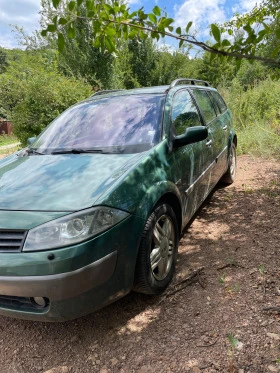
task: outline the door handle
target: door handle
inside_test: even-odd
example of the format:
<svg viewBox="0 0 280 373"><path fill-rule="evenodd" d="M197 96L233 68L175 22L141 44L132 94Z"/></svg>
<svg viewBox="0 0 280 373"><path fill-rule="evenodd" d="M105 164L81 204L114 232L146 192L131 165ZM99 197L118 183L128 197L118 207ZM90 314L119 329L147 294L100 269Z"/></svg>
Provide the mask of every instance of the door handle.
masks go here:
<svg viewBox="0 0 280 373"><path fill-rule="evenodd" d="M227 128L227 125L225 125L225 126L221 128L224 130L228 129Z"/></svg>
<svg viewBox="0 0 280 373"><path fill-rule="evenodd" d="M207 147L211 147L213 141L211 140L213 139L211 139L207 141L206 144Z"/></svg>

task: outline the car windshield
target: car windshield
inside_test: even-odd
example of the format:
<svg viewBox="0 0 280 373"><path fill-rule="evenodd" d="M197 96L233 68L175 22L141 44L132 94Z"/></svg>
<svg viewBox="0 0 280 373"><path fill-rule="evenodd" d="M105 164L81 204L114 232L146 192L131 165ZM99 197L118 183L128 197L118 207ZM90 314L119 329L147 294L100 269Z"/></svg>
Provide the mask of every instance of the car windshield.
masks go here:
<svg viewBox="0 0 280 373"><path fill-rule="evenodd" d="M104 97L97 100L88 101L72 107L67 110L52 122L30 147L30 152L46 154L96 152L105 153L135 153L148 150L160 141L164 100L165 96L160 94L143 94L141 95L126 95L110 97Z"/></svg>

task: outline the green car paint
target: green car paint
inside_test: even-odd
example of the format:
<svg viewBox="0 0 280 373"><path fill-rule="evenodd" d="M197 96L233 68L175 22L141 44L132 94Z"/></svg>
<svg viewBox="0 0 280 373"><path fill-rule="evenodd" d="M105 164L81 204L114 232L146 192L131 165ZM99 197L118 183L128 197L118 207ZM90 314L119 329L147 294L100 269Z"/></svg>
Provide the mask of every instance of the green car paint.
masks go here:
<svg viewBox="0 0 280 373"><path fill-rule="evenodd" d="M165 99L162 120L159 124L161 136L158 142L148 149L129 153L93 154L58 154L32 155L23 150L0 161L0 246L1 244L1 232L26 231L63 216L95 206L106 206L129 213L126 218L105 231L77 244L52 249L29 252L0 252L0 314L15 317L43 321L62 321L79 317L95 310L125 295L132 289L139 244L146 221L156 206L162 201L168 202L175 212L180 232L228 168L229 151L236 138L232 125L231 115L228 110L218 114L213 122L206 123L200 110L201 127L192 127L194 141L190 144L177 146L171 120L172 106L178 91L186 89L191 96L193 87L182 85L169 89L168 86L116 92L105 94L105 98L144 95L165 95ZM25 301L38 297L49 299L43 308ZM203 135L205 127L209 136L199 141L194 139ZM86 102L97 102L101 97L94 96ZM215 146L208 146L209 140L214 141ZM206 87L209 92L214 89ZM10 299L17 299L13 303Z"/></svg>

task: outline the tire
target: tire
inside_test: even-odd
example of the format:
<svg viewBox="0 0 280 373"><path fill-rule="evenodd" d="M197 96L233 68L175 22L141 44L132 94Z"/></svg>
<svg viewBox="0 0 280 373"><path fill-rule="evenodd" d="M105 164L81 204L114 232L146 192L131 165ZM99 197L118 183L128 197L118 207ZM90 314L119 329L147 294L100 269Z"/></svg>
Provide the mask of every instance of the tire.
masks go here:
<svg viewBox="0 0 280 373"><path fill-rule="evenodd" d="M153 211L147 221L141 238L136 266L134 288L135 291L147 294L158 294L164 291L171 281L173 277L178 248L178 226L175 214L171 207L167 204L161 204Z"/></svg>
<svg viewBox="0 0 280 373"><path fill-rule="evenodd" d="M228 164L228 168L225 174L222 176L221 181L226 184L232 184L234 181L236 177L236 168L237 162L236 151L236 147L234 143L232 143L230 151Z"/></svg>

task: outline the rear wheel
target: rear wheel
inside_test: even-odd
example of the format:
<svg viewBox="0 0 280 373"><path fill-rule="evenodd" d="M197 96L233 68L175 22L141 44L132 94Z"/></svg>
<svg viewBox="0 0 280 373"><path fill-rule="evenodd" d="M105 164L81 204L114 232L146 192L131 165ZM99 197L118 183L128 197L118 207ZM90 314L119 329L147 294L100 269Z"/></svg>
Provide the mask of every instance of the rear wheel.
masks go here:
<svg viewBox="0 0 280 373"><path fill-rule="evenodd" d="M148 294L158 294L165 290L165 289L171 281L175 270L175 264L178 247L178 227L176 217L171 207L165 203L155 208L155 209L147 220L140 243L138 256L135 273L135 279L134 290Z"/></svg>
<svg viewBox="0 0 280 373"><path fill-rule="evenodd" d="M228 168L225 174L222 176L221 181L227 184L232 184L234 181L236 177L236 168L237 162L236 151L236 147L234 143L232 143L229 156Z"/></svg>

